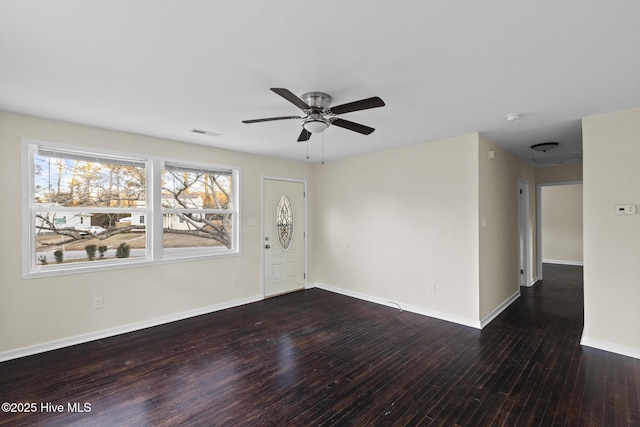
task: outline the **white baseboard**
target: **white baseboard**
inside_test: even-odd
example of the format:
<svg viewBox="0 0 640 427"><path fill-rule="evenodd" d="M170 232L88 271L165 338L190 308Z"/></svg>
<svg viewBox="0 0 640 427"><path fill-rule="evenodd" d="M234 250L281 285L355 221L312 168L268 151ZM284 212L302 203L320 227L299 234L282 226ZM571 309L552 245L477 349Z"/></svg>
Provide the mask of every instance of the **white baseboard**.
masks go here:
<svg viewBox="0 0 640 427"><path fill-rule="evenodd" d="M0 352L0 362L36 354L61 348L93 341L143 329L189 318L255 302L264 299L260 294L255 296L214 305L147 320L89 333L60 339L12 350Z"/></svg>
<svg viewBox="0 0 640 427"><path fill-rule="evenodd" d="M410 312L427 316L478 329L482 329L479 321L462 317L452 315L415 306L402 304L382 298L377 297L325 284L321 283L307 284L307 288L312 288L314 287L332 292L366 301Z"/></svg>
<svg viewBox="0 0 640 427"><path fill-rule="evenodd" d="M578 266L583 266L584 264L583 262L579 261L558 260L550 259L542 259L542 263L555 264L565 265Z"/></svg>
<svg viewBox="0 0 640 427"><path fill-rule="evenodd" d="M480 322L481 328L483 328L486 326L500 314L509 306L520 297L520 290L519 290L511 296L483 318Z"/></svg>
<svg viewBox="0 0 640 427"><path fill-rule="evenodd" d="M598 349L638 359L640 359L640 349L623 346L613 343L609 342L586 337L583 335L580 343L581 345Z"/></svg>

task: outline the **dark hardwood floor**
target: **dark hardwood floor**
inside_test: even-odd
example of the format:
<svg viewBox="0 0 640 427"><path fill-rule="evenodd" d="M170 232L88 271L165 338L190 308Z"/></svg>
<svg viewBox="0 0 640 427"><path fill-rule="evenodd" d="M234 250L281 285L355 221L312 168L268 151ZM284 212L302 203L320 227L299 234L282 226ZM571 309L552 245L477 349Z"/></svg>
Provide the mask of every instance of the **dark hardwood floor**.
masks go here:
<svg viewBox="0 0 640 427"><path fill-rule="evenodd" d="M203 316L33 356L0 363L0 402L36 403L36 413L0 413L0 425L163 426L267 425L272 426L352 425L539 426L640 426L640 360L579 346L583 320L582 267L545 265L545 280L532 288L523 288L521 297L482 331L314 289L291 294ZM62 413L45 412L57 406L63 404ZM68 411L74 409L91 410L80 414Z"/></svg>

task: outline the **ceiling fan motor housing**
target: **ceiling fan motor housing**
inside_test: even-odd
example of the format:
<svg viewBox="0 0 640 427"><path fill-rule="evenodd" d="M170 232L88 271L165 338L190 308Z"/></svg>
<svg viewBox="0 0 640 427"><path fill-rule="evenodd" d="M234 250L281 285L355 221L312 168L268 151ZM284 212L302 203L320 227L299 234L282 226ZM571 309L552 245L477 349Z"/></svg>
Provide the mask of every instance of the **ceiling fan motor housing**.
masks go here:
<svg viewBox="0 0 640 427"><path fill-rule="evenodd" d="M319 110L320 112L324 111L328 109L330 105L332 100L331 96L325 93L321 92L308 92L303 94L300 98L311 107L312 110Z"/></svg>

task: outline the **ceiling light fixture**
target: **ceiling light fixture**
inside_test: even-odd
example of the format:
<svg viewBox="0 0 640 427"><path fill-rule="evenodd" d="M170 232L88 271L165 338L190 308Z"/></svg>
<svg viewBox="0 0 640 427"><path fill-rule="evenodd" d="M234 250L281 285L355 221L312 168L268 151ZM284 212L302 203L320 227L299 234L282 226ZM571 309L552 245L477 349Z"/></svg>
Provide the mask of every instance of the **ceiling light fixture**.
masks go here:
<svg viewBox="0 0 640 427"><path fill-rule="evenodd" d="M512 114L507 114L505 117L506 120L510 122L515 121L521 118L521 116L520 114L510 113Z"/></svg>
<svg viewBox="0 0 640 427"><path fill-rule="evenodd" d="M328 120L324 118L320 112L315 112L315 111L310 114L310 116L303 121L303 125L304 129L311 133L320 133L324 131L329 127L330 123Z"/></svg>
<svg viewBox="0 0 640 427"><path fill-rule="evenodd" d="M557 142L544 142L546 143L541 143L533 145L530 148L535 151L542 152L546 152L557 147L560 144Z"/></svg>

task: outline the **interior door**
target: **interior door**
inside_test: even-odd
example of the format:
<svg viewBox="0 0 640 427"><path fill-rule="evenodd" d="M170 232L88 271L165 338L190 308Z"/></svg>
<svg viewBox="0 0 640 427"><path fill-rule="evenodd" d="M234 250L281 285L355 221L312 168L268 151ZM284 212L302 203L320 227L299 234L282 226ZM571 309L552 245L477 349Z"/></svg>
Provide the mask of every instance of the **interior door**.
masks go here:
<svg viewBox="0 0 640 427"><path fill-rule="evenodd" d="M264 204L263 208L264 228L263 244L264 258L264 292L266 298L298 290L305 289L305 249L305 196L304 183L273 179L264 179Z"/></svg>

